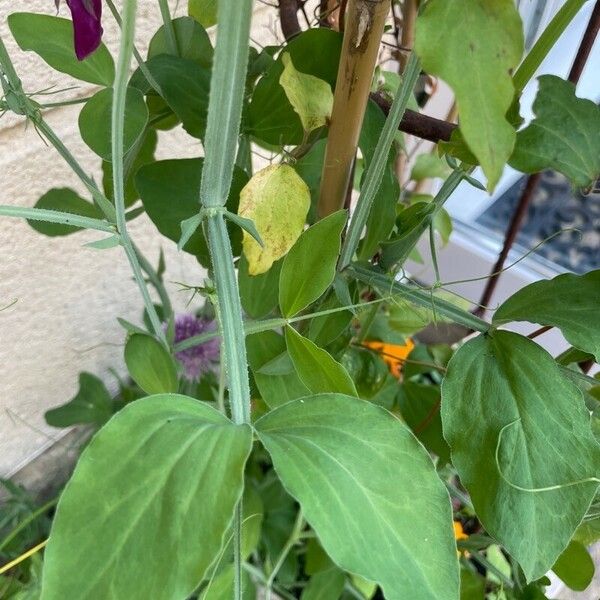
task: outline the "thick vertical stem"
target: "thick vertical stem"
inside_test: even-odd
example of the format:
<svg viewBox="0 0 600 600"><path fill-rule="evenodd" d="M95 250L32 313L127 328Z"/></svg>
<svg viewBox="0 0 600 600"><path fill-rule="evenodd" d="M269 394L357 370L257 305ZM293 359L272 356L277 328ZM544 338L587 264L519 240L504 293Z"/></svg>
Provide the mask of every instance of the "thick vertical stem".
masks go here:
<svg viewBox="0 0 600 600"><path fill-rule="evenodd" d="M321 184L318 211L319 217L324 217L342 208L348 187L372 80L386 17L390 8L390 0L350 0L348 3L347 16L342 53L338 73L331 121Z"/></svg>

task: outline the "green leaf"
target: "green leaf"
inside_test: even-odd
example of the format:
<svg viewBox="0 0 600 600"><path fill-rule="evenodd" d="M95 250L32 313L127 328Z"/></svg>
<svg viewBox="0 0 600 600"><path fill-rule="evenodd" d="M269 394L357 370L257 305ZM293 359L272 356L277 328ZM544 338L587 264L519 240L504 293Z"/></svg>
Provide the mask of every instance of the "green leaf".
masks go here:
<svg viewBox="0 0 600 600"><path fill-rule="evenodd" d="M176 366L173 358L159 341L149 335L133 334L128 339L125 348L125 361L130 375L143 391L149 394L154 394L174 392L178 391L178 382Z"/></svg>
<svg viewBox="0 0 600 600"><path fill-rule="evenodd" d="M111 87L98 92L86 102L79 116L79 127L83 141L87 144L89 148L106 161L112 161L111 140L111 115L113 100L113 91ZM139 90L129 87L127 91L125 113L124 140L124 152L128 152L138 140L143 133L148 121L148 110L142 94Z"/></svg>
<svg viewBox="0 0 600 600"><path fill-rule="evenodd" d="M282 263L282 261L275 262L267 272L256 276L249 275L247 259L242 255L238 264L238 285L243 309L248 315L254 319L259 319L265 317L275 309L278 303L279 283L279 279Z"/></svg>
<svg viewBox="0 0 600 600"><path fill-rule="evenodd" d="M316 141L304 155L295 162L293 166L296 171L308 186L311 194L311 205L307 220L311 224L317 221L317 210L323 166L327 142L325 138Z"/></svg>
<svg viewBox="0 0 600 600"><path fill-rule="evenodd" d="M460 577L460 600L484 600L485 596L485 580L480 575L465 568L461 568Z"/></svg>
<svg viewBox="0 0 600 600"><path fill-rule="evenodd" d="M396 209L400 196L400 187L396 171L396 148L392 146L379 188L374 198L367 220L365 233L360 243L359 260L369 260L377 250L381 241L387 239L393 228L396 215ZM378 141L382 134L386 119L382 111L371 99L367 106L359 140L359 144L365 164L365 176L374 154ZM364 186L364 178L361 184L361 191Z"/></svg>
<svg viewBox="0 0 600 600"><path fill-rule="evenodd" d="M233 518L234 508L242 495L244 466L252 445L252 430L246 425L235 425L213 408L192 398L178 395L158 395L129 404L98 432L81 456L74 473L61 496L45 555L42 600L73 598L146 598L170 600L188 597L200 582L222 546L224 535Z"/></svg>
<svg viewBox="0 0 600 600"><path fill-rule="evenodd" d="M411 172L410 178L415 181L420 181L431 178L445 178L450 174L451 170L444 159L434 154L426 153L428 154L422 154L417 157Z"/></svg>
<svg viewBox="0 0 600 600"><path fill-rule="evenodd" d="M303 590L300 596L301 600L329 600L336 599L340 597L344 588L346 579L344 572L337 567L333 566L328 569L319 572L311 577L307 585Z"/></svg>
<svg viewBox="0 0 600 600"><path fill-rule="evenodd" d="M415 245L429 226L436 210L435 203L418 202L403 210L398 217L397 232L389 240L382 243L382 254L380 262L383 268L388 270L395 266L402 266L409 256Z"/></svg>
<svg viewBox="0 0 600 600"><path fill-rule="evenodd" d="M415 599L457 600L459 591L458 566L449 497L425 450L403 424L390 413L367 402L338 394L323 394L293 401L267 414L255 423L258 436L272 457L275 468L286 489L299 501L307 520L314 529L327 553L339 567L380 584L388 600Z"/></svg>
<svg viewBox="0 0 600 600"><path fill-rule="evenodd" d="M218 0L188 0L188 14L204 27L209 28L217 23L218 4Z"/></svg>
<svg viewBox="0 0 600 600"><path fill-rule="evenodd" d="M516 146L510 160L510 165L516 169L526 173L535 173L551 167L569 178L574 186L588 187L600 176L600 138L597 134L600 129L600 107L593 101L576 97L575 87L572 83L551 75L539 76L539 90L533 106L536 117L529 125L518 133Z"/></svg>
<svg viewBox="0 0 600 600"><path fill-rule="evenodd" d="M478 517L489 534L499 541L520 564L529 582L536 579L550 569L571 538L587 510L598 486L585 479L596 475L600 457L599 448L591 432L589 416L577 387L562 375L552 357L535 343L517 334L505 331L497 331L492 334L479 336L463 345L449 362L447 375L442 384L442 418L444 435L451 448L453 462L463 483L470 493ZM531 489L561 486L547 491L524 491L514 486Z"/></svg>
<svg viewBox="0 0 600 600"><path fill-rule="evenodd" d="M45 193L35 204L35 208L54 210L99 219L103 218L102 214L94 205L80 197L76 192L68 188L54 188ZM81 228L72 226L35 220L28 220L28 224L38 232L48 236L64 236L81 230Z"/></svg>
<svg viewBox="0 0 600 600"><path fill-rule="evenodd" d="M135 176L140 168L144 165L154 162L154 155L157 145L157 134L155 130L151 128L147 128L142 138L131 149L129 154L125 156L126 165L131 165L127 169L125 185L125 206L129 207L140 197L135 185ZM114 202L113 191L112 163L103 160L102 165L102 182L105 196L110 200Z"/></svg>
<svg viewBox="0 0 600 600"><path fill-rule="evenodd" d="M186 59L196 62L202 67L209 69L211 68L214 51L209 37L201 23L192 18L183 16L172 20L172 24L174 31L180 58ZM161 54L170 54L164 26L163 24L158 30L151 40L148 49L148 59L152 58Z"/></svg>
<svg viewBox="0 0 600 600"><path fill-rule="evenodd" d="M469 148L479 160L488 181L488 190L493 190L513 149L516 137L514 128L505 116L512 103L515 91L510 72L520 62L524 45L521 19L513 0L430 0L417 21L416 48L425 70L444 79L452 88L456 96L460 117L460 130Z"/></svg>
<svg viewBox="0 0 600 600"><path fill-rule="evenodd" d="M301 122L288 99L279 81L284 69L281 54L276 61L271 65L255 87L247 114L248 119L246 132L264 143L278 145L296 145L302 142L304 134ZM333 88L336 82L338 66L342 43L342 35L330 29L322 28L308 30L295 37L285 46L285 53L289 55L296 69L301 73L311 75L326 82Z"/></svg>
<svg viewBox="0 0 600 600"><path fill-rule="evenodd" d="M285 340L282 336L273 331L269 331L247 336L246 343L249 363L257 387L263 400L270 408L274 408L294 399L309 395L310 391L301 381L294 367L281 373L275 374L266 373L261 371L274 360L283 355L287 356Z"/></svg>
<svg viewBox="0 0 600 600"><path fill-rule="evenodd" d="M107 48L102 43L97 50L83 61L79 61L75 55L73 39L73 26L70 20L41 14L27 13L12 13L7 19L9 27L17 43L22 50L33 51L41 57L48 65L57 70L89 83L106 86L111 86L113 82L115 73L114 62Z"/></svg>
<svg viewBox="0 0 600 600"><path fill-rule="evenodd" d="M524 321L558 327L571 345L595 356L596 361L600 362L600 291L600 269L583 275L563 274L549 280L538 281L523 288L504 302L493 315L493 325L500 325L515 321Z"/></svg>
<svg viewBox="0 0 600 600"><path fill-rule="evenodd" d="M438 386L427 385L406 381L400 388L400 392L398 396L399 405L402 417L417 437L424 445L429 450L437 455L443 465L450 460L450 450L442 434L442 424L439 411L440 405L440 390Z"/></svg>
<svg viewBox="0 0 600 600"><path fill-rule="evenodd" d="M341 240L341 235L347 219L347 211L341 210L321 220L302 233L285 258L282 267L279 285L279 303L282 314L286 317L292 317L323 295L333 281L336 271L336 265L340 250Z"/></svg>
<svg viewBox="0 0 600 600"><path fill-rule="evenodd" d="M552 568L555 574L570 588L577 591L582 591L586 589L592 581L595 571L594 561L583 544L577 541L571 541Z"/></svg>
<svg viewBox="0 0 600 600"><path fill-rule="evenodd" d="M147 213L162 234L177 243L181 236L181 222L198 214L199 206L198 199L204 159L180 159L159 161L141 167L135 178L135 183ZM184 250L198 257L201 262L208 265L209 255L207 246L200 227L185 245ZM226 208L233 212L237 212L240 191L249 179L240 168L235 168L232 185ZM234 250L239 250L239 241L242 237L238 232L232 233L236 229L230 224L230 233Z"/></svg>
<svg viewBox="0 0 600 600"><path fill-rule="evenodd" d="M255 174L241 192L238 214L242 217L252 220L263 242L262 248L250 234L243 232L243 250L248 262L248 274L257 275L267 272L273 263L287 253L302 232L310 203L310 193L306 185L291 166L283 164L268 166Z"/></svg>
<svg viewBox="0 0 600 600"><path fill-rule="evenodd" d="M112 397L101 380L92 374L84 372L79 374L79 390L75 397L67 403L46 412L44 416L48 425L55 427L69 427L76 424L92 424L101 426L112 417L113 409Z"/></svg>
<svg viewBox="0 0 600 600"><path fill-rule="evenodd" d="M146 64L148 69L159 85L163 98L182 123L184 129L193 137L203 139L207 123L207 118L211 73L210 68L203 66L192 60L165 54L161 54L148 60ZM137 79L131 84L139 88L142 93L147 93L150 88L145 80Z"/></svg>
<svg viewBox="0 0 600 600"><path fill-rule="evenodd" d="M312 393L337 392L357 396L357 392L353 381L344 367L327 352L319 347L310 340L302 336L291 327L286 327L286 343L289 354L301 380Z"/></svg>
<svg viewBox="0 0 600 600"><path fill-rule="evenodd" d="M328 83L314 76L297 71L289 54L284 52L281 58L284 68L283 72L280 77L280 84L284 89L287 97L301 121L304 131L308 133L320 127L327 125L330 118L333 106L333 94Z"/></svg>

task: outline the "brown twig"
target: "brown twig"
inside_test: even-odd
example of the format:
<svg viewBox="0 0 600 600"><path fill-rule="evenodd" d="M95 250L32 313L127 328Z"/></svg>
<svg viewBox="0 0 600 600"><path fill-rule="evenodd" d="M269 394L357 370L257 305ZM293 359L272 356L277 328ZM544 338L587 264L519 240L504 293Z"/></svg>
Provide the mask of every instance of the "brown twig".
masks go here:
<svg viewBox="0 0 600 600"><path fill-rule="evenodd" d="M553 326L542 326L528 335L527 337L530 339L534 339L552 329L553 329Z"/></svg>

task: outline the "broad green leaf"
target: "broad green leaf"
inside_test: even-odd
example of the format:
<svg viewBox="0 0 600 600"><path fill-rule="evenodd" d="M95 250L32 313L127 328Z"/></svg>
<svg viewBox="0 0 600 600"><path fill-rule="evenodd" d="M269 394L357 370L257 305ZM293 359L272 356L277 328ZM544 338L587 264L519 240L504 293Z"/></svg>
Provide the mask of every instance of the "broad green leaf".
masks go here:
<svg viewBox="0 0 600 600"><path fill-rule="evenodd" d="M249 364L258 390L263 400L270 408L274 408L291 400L309 395L310 391L301 381L294 367L282 373L272 374L263 372L264 368L287 351L284 337L273 331L268 331L248 336L246 340L246 344Z"/></svg>
<svg viewBox="0 0 600 600"><path fill-rule="evenodd" d="M262 248L250 234L243 232L243 250L248 262L248 275L258 275L267 272L273 263L287 253L302 232L310 203L310 193L306 185L291 166L283 164L269 166L256 173L241 191L238 214L242 217L252 220L263 242Z"/></svg>
<svg viewBox="0 0 600 600"><path fill-rule="evenodd" d="M365 401L338 394L323 394L293 401L267 414L255 423L258 436L272 457L275 468L286 489L299 501L306 519L314 529L327 553L339 567L380 584L388 600L457 600L459 592L458 565L449 496L425 450L404 425L390 413Z"/></svg>
<svg viewBox="0 0 600 600"><path fill-rule="evenodd" d="M165 54L160 54L149 59L146 64L148 69L159 85L164 100L177 116L182 123L184 129L193 137L200 139L204 137L207 121L207 117L211 72L209 67L202 66L196 61ZM142 76L138 73L131 83L144 94L150 92L150 86Z"/></svg>
<svg viewBox="0 0 600 600"><path fill-rule="evenodd" d="M591 556L584 545L577 541L571 541L552 568L555 574L570 588L577 591L584 591L592 581L595 571L595 566Z"/></svg>
<svg viewBox="0 0 600 600"><path fill-rule="evenodd" d="M462 346L449 362L447 374L442 385L442 419L444 435L451 449L453 462L463 483L470 493L476 512L486 530L505 547L520 564L529 582L536 579L550 569L571 538L587 510L598 486L587 479L598 475L600 449L592 434L589 416L578 388L563 375L550 355L533 341L511 332L497 331L492 334L481 335ZM553 488L545 491L524 491L516 486L530 490Z"/></svg>
<svg viewBox="0 0 600 600"><path fill-rule="evenodd" d="M179 52L179 57L197 62L201 66L207 68L211 68L214 51L210 39L203 26L192 18L186 16L173 19L172 23ZM148 59L152 58L161 54L169 54L168 45L163 24L151 40L148 49Z"/></svg>
<svg viewBox="0 0 600 600"><path fill-rule="evenodd" d="M308 339L302 336L291 327L286 327L286 343L289 354L301 380L312 393L337 392L357 396L356 388L346 369L327 352Z"/></svg>
<svg viewBox="0 0 600 600"><path fill-rule="evenodd" d="M319 572L311 577L307 585L303 590L300 596L301 600L330 600L340 598L345 585L346 579L344 572L335 566L333 566L328 569Z"/></svg>
<svg viewBox="0 0 600 600"><path fill-rule="evenodd" d="M173 358L161 343L150 335L132 334L127 341L124 352L126 365L131 376L138 385L148 394L156 394L174 392L178 391L178 382L176 366Z"/></svg>
<svg viewBox="0 0 600 600"><path fill-rule="evenodd" d="M217 23L218 4L218 0L188 0L188 14L204 27L209 28Z"/></svg>
<svg viewBox="0 0 600 600"><path fill-rule="evenodd" d="M199 208L198 199L204 159L179 159L154 162L140 168L135 178L136 186L148 215L163 235L177 243L181 237L181 222L197 214ZM196 256L204 265L209 263L209 253L201 228L198 228L190 240L184 245L184 250ZM240 191L248 180L246 175L241 169L235 168L232 185L226 208L233 212L237 211ZM239 252L239 241L241 236L232 225L228 225L234 250Z"/></svg>
<svg viewBox="0 0 600 600"><path fill-rule="evenodd" d="M285 258L281 272L279 286L279 303L282 314L286 317L293 316L321 297L331 284L335 276L337 260L339 255L341 243L341 235L347 219L347 214L346 210L341 210L319 221L301 234Z"/></svg>
<svg viewBox="0 0 600 600"><path fill-rule="evenodd" d="M575 87L572 83L551 75L545 75L539 78L539 90L533 106L536 117L528 126L518 133L515 149L510 161L512 167L526 173L535 173L551 167L569 178L574 186L588 187L600 176L600 138L597 134L600 129L600 107L593 101L576 97Z"/></svg>
<svg viewBox="0 0 600 600"><path fill-rule="evenodd" d="M27 13L12 13L7 19L9 27L20 49L33 51L54 69L72 76L77 79L102 86L112 86L115 71L113 59L104 44L100 44L99 48L84 60L80 61L76 58L73 39L73 26L70 20L41 14Z"/></svg>
<svg viewBox="0 0 600 600"><path fill-rule="evenodd" d="M275 309L278 303L279 285L279 279L282 263L282 261L275 262L267 272L262 274L253 276L248 274L248 263L246 258L242 254L238 267L238 283L242 307L247 314L254 319L259 319L265 317Z"/></svg>
<svg viewBox="0 0 600 600"><path fill-rule="evenodd" d="M304 136L302 124L287 97L279 81L284 69L281 55L277 60L271 65L255 87L247 114L246 132L264 143L277 145L300 144ZM329 29L310 29L298 35L285 46L285 53L289 55L296 69L301 73L311 75L326 82L333 88L336 82L339 59L342 43L342 35Z"/></svg>
<svg viewBox="0 0 600 600"><path fill-rule="evenodd" d="M252 433L248 425L235 425L215 409L190 397L166 394L140 400L128 405L97 433L81 456L71 479L62 493L46 552L41 600L62 600L68 598L151 598L155 600L185 599L194 591L220 550L242 492L244 466L251 449Z"/></svg>
<svg viewBox="0 0 600 600"><path fill-rule="evenodd" d="M479 160L488 181L487 188L493 190L514 147L516 136L515 130L506 117L515 93L510 71L520 63L524 45L521 19L513 0L430 0L417 21L415 49L421 58L425 70L444 79L452 88L456 96L460 117L460 130L469 148Z"/></svg>
<svg viewBox="0 0 600 600"><path fill-rule="evenodd" d="M113 91L111 87L98 92L86 102L79 116L79 127L82 138L89 148L106 161L112 161L111 138L111 115L113 100ZM124 136L124 152L128 152L143 133L148 121L148 110L142 93L138 90L129 86L126 97Z"/></svg>
<svg viewBox="0 0 600 600"><path fill-rule="evenodd" d="M404 209L398 217L397 231L389 240L382 243L382 254L380 262L383 268L388 270L395 266L402 266L409 257L414 247L420 238L430 225L436 208L433 203L418 202Z"/></svg>
<svg viewBox="0 0 600 600"><path fill-rule="evenodd" d="M79 374L79 390L75 397L67 403L46 412L44 416L47 423L54 427L68 427L78 424L93 424L101 427L113 414L113 402L110 394L101 380L92 374L84 372Z"/></svg>
<svg viewBox="0 0 600 600"><path fill-rule="evenodd" d="M154 155L157 145L157 132L152 128L147 128L142 138L130 150L131 155L126 155L125 160L127 166L131 161L131 166L127 169L125 185L125 206L129 207L139 198L139 194L135 185L135 177L138 171L141 167L155 161ZM102 165L102 182L105 196L112 201L114 191L113 186L112 163L103 160Z"/></svg>
<svg viewBox="0 0 600 600"><path fill-rule="evenodd" d="M596 361L600 362L600 269L583 275L563 274L549 280L538 281L523 288L504 302L494 314L493 323L499 325L515 321L526 321L560 328L566 339L576 348L594 354Z"/></svg>
<svg viewBox="0 0 600 600"><path fill-rule="evenodd" d="M75 214L82 216L94 218L103 218L102 213L91 203L83 199L74 191L69 188L54 188L45 193L35 204L35 208L53 210ZM64 236L82 230L78 227L34 220L28 220L28 224L38 232L48 236Z"/></svg>
<svg viewBox="0 0 600 600"><path fill-rule="evenodd" d="M302 73L296 70L289 53L284 52L281 58L284 68L283 72L280 77L280 84L284 89L287 97L301 121L304 131L308 133L320 127L327 125L333 108L333 94L328 83L312 75Z"/></svg>
<svg viewBox="0 0 600 600"><path fill-rule="evenodd" d="M442 425L439 411L440 403L440 390L438 386L428 385L406 381L400 388L398 399L401 415L416 436L428 450L436 454L443 465L450 460L450 450L442 434Z"/></svg>

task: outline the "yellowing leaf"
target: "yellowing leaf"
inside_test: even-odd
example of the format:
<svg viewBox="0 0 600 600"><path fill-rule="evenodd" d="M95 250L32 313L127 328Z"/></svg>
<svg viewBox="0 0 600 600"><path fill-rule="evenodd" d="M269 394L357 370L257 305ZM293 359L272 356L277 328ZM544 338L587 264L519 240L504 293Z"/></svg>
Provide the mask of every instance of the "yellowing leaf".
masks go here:
<svg viewBox="0 0 600 600"><path fill-rule="evenodd" d="M429 73L440 76L451 86L456 96L460 118L460 130L467 145L479 161L488 180L488 190L494 188L513 149L516 137L514 127L506 120L506 114L512 103L515 91L510 72L520 61L523 50L523 34L521 21L513 0L430 0L417 22L416 48L424 67Z"/></svg>
<svg viewBox="0 0 600 600"><path fill-rule="evenodd" d="M291 166L281 164L269 166L255 174L241 192L238 214L253 221L263 243L262 248L251 235L243 230L243 250L248 262L248 275L258 275L269 270L273 262L285 255L302 233L310 204L310 192L308 187Z"/></svg>
<svg viewBox="0 0 600 600"><path fill-rule="evenodd" d="M328 83L312 75L302 73L296 70L289 54L285 52L282 56L284 70L280 77L279 81L295 111L299 116L306 133L326 125L331 113L333 105L333 94Z"/></svg>

